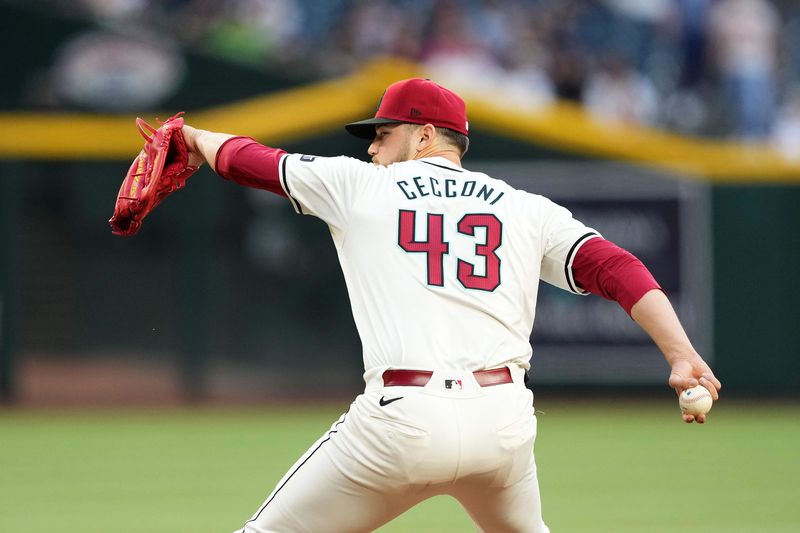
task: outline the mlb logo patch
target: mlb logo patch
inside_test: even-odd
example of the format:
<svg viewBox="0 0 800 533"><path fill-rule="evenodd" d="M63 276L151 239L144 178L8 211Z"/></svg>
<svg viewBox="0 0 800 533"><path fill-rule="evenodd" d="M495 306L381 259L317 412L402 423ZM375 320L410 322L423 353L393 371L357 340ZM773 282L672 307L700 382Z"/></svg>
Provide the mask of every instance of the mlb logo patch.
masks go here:
<svg viewBox="0 0 800 533"><path fill-rule="evenodd" d="M315 156L307 155L301 155L300 160L304 162L312 162L315 160Z"/></svg>
<svg viewBox="0 0 800 533"><path fill-rule="evenodd" d="M461 380L451 379L446 379L445 382L445 388L448 389L460 390L464 387L462 387L462 382Z"/></svg>

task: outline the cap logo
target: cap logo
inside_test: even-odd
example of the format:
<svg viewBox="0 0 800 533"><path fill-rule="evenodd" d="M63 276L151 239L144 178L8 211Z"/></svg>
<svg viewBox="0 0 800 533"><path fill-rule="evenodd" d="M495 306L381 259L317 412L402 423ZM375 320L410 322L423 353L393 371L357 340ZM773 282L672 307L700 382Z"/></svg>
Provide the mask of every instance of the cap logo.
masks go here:
<svg viewBox="0 0 800 533"><path fill-rule="evenodd" d="M422 112L417 109L412 107L410 111L410 116L415 117L422 115Z"/></svg>

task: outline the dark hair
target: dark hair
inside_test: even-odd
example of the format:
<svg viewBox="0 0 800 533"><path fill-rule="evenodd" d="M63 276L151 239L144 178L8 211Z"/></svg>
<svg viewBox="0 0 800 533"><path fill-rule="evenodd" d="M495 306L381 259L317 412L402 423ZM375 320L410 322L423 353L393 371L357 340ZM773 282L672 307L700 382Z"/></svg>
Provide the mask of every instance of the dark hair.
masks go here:
<svg viewBox="0 0 800 533"><path fill-rule="evenodd" d="M437 134L441 135L451 144L457 147L460 151L461 158L467 153L469 146L469 140L468 136L456 131L447 128L435 127Z"/></svg>

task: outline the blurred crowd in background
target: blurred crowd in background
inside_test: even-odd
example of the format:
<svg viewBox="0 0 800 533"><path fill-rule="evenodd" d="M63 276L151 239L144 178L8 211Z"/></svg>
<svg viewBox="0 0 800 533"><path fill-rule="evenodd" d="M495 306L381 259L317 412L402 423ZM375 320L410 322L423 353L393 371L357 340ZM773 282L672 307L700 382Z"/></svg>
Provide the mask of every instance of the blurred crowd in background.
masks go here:
<svg viewBox="0 0 800 533"><path fill-rule="evenodd" d="M648 125L694 135L773 142L794 158L800 145L800 2L755 0L176 0L33 0L37 4L93 20L106 29L159 36L149 41L165 45L174 36L173 48L208 54L253 67L313 79L329 78L351 72L372 58L389 55L419 61L436 80L466 93L478 93L513 109L536 110L559 100L576 101L602 120ZM160 68L155 60L146 94L153 94L155 85L164 82L166 72L180 72L180 62L166 56ZM83 60L83 67L71 67L80 78L93 64ZM81 63L64 52L61 60ZM124 44L127 54L136 48Z"/></svg>

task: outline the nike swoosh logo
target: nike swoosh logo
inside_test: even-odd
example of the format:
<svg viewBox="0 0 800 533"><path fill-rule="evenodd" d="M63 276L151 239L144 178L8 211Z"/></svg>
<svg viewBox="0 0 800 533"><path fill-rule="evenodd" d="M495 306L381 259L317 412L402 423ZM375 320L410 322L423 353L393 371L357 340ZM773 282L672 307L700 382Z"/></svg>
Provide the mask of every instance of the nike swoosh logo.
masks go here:
<svg viewBox="0 0 800 533"><path fill-rule="evenodd" d="M381 406L385 406L389 404L398 400L403 399L403 397L397 397L389 399L387 399L383 396L382 396L379 401L379 405Z"/></svg>

